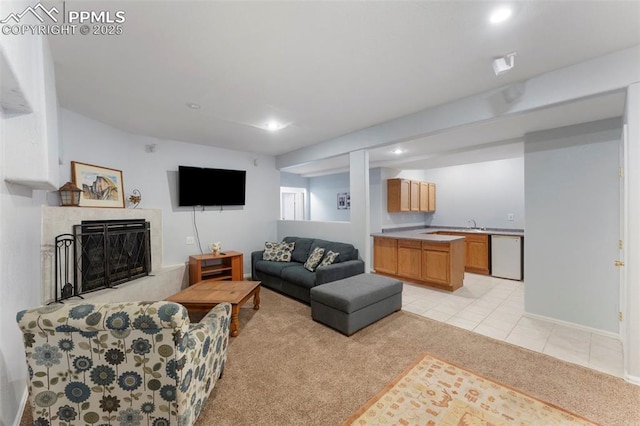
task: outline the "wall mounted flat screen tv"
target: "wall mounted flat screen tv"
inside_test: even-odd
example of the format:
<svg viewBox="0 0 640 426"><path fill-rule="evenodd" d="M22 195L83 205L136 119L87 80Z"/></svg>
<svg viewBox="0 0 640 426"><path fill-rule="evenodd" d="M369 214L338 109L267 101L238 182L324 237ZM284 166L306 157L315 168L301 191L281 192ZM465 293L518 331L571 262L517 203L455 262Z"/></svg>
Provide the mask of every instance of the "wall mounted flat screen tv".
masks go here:
<svg viewBox="0 0 640 426"><path fill-rule="evenodd" d="M232 206L245 205L246 171L241 170L216 169L185 166L179 166L178 173L178 190L179 206Z"/></svg>

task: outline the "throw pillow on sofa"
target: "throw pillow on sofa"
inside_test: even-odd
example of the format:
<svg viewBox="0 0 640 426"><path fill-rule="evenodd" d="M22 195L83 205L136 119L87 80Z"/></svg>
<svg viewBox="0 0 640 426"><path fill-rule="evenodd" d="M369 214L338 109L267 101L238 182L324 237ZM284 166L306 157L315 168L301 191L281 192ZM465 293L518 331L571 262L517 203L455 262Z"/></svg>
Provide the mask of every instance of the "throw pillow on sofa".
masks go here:
<svg viewBox="0 0 640 426"><path fill-rule="evenodd" d="M324 253L325 248L316 247L311 253L308 258L304 265L307 270L314 272L317 267L320 263Z"/></svg>
<svg viewBox="0 0 640 426"><path fill-rule="evenodd" d="M295 246L294 242L289 243L281 242L283 243L273 242L265 242L265 244L263 256L263 260L279 262L290 262L292 252Z"/></svg>
<svg viewBox="0 0 640 426"><path fill-rule="evenodd" d="M318 266L325 266L333 264L339 255L339 253L335 252L334 252L330 250L324 257L321 262Z"/></svg>

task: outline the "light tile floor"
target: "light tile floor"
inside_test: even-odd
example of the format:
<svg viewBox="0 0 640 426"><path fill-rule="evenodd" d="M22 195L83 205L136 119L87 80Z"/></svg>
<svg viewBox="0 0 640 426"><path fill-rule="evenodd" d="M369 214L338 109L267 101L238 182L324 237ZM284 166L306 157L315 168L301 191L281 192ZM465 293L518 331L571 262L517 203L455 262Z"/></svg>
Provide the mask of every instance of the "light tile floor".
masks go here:
<svg viewBox="0 0 640 426"><path fill-rule="evenodd" d="M489 276L465 273L464 286L452 293L405 282L403 293L403 310L446 323L570 362L619 377L623 377L623 359L621 342L616 339L574 328L524 316L524 282L502 279Z"/></svg>

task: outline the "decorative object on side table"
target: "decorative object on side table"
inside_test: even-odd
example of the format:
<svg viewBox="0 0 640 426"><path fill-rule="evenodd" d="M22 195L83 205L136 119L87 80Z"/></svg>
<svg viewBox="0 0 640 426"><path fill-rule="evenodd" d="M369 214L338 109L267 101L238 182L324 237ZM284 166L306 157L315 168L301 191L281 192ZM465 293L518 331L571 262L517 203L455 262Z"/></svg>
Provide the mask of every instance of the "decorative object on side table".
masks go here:
<svg viewBox="0 0 640 426"><path fill-rule="evenodd" d="M141 200L141 194L139 190L135 188L129 198L129 202L131 203L131 208L137 208Z"/></svg>
<svg viewBox="0 0 640 426"><path fill-rule="evenodd" d="M72 161L71 163L73 183L83 190L80 199L80 207L106 207L125 208L124 189L122 171L104 167Z"/></svg>
<svg viewBox="0 0 640 426"><path fill-rule="evenodd" d="M221 247L221 243L219 240L218 242L210 244L209 247L209 248L214 256L216 256L220 255Z"/></svg>
<svg viewBox="0 0 640 426"><path fill-rule="evenodd" d="M71 182L67 182L61 187L60 187L58 191L60 203L61 206L72 206L76 207L79 205L81 196L82 190L75 185Z"/></svg>

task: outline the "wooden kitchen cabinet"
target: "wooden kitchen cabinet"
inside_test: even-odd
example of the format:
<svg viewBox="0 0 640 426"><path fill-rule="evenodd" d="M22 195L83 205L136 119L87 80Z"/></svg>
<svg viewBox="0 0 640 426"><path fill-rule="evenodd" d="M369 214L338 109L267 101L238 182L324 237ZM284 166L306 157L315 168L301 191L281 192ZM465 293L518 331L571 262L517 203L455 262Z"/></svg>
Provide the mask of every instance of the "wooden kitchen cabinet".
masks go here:
<svg viewBox="0 0 640 426"><path fill-rule="evenodd" d="M410 183L410 209L412 212L416 212L420 211L420 182L411 180Z"/></svg>
<svg viewBox="0 0 640 426"><path fill-rule="evenodd" d="M467 234L465 237L465 271L488 275L490 273L489 264L489 236L485 234L480 235L472 234Z"/></svg>
<svg viewBox="0 0 640 426"><path fill-rule="evenodd" d="M374 237L374 269L379 273L395 275L397 274L398 262L398 240L390 238L382 238Z"/></svg>
<svg viewBox="0 0 640 426"><path fill-rule="evenodd" d="M435 183L428 183L428 208L427 212L434 212L436 209L436 187Z"/></svg>
<svg viewBox="0 0 640 426"><path fill-rule="evenodd" d="M421 242L413 240L398 240L397 271L398 276L407 278L420 279L422 275Z"/></svg>
<svg viewBox="0 0 640 426"><path fill-rule="evenodd" d="M387 179L387 211L392 213L395 212L403 212L420 211L420 186L418 181L414 181L407 179L396 179Z"/></svg>
<svg viewBox="0 0 640 426"><path fill-rule="evenodd" d="M387 212L431 212L435 211L435 184L413 180L399 178L387 179Z"/></svg>
<svg viewBox="0 0 640 426"><path fill-rule="evenodd" d="M464 275L464 240L460 239L452 241L429 242L418 240L410 240L382 237L374 237L374 269L376 273L391 276L406 281L452 291L463 286Z"/></svg>
<svg viewBox="0 0 640 426"><path fill-rule="evenodd" d="M443 248L433 244L425 244L422 253L422 263L423 267L422 272L422 278L426 281L430 281L445 285L449 284L450 276L450 269L448 266L450 262L450 257L448 247L444 249Z"/></svg>
<svg viewBox="0 0 640 426"><path fill-rule="evenodd" d="M428 242L422 242L422 249L423 257L422 268L423 280L436 284L448 290L455 290L462 287L464 278L464 240L458 240L444 244Z"/></svg>
<svg viewBox="0 0 640 426"><path fill-rule="evenodd" d="M419 191L419 211L424 212L435 212L436 187L434 183L423 182L419 182L420 186Z"/></svg>
<svg viewBox="0 0 640 426"><path fill-rule="evenodd" d="M490 263L489 258L490 249L489 244L489 235L485 234L468 233L449 231L441 231L437 234L448 235L465 236L465 271L468 272L489 275L490 271L489 264Z"/></svg>
<svg viewBox="0 0 640 426"><path fill-rule="evenodd" d="M411 209L411 181L407 179L387 179L387 212L409 212Z"/></svg>

